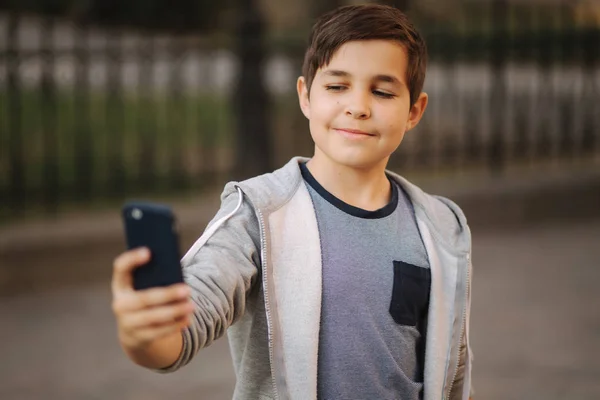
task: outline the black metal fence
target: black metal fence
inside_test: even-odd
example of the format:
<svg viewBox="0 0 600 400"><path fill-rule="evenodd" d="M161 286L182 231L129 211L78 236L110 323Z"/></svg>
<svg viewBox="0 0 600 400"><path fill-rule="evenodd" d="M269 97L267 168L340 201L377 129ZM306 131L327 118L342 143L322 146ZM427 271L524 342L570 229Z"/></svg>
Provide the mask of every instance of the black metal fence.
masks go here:
<svg viewBox="0 0 600 400"><path fill-rule="evenodd" d="M255 85L253 91L239 91L238 78L247 62L240 62L240 50L232 39L141 33L74 25L63 20L43 19L11 13L0 16L0 220L37 211L54 213L66 204L90 206L135 195L162 195L202 189L229 179L243 151L258 152L251 135L240 140L240 105L261 101L268 109L271 152L264 152L265 165L276 167L293 155L310 155L312 150L307 124L298 109L294 88L304 42L269 42L264 70L265 86ZM600 155L600 123L597 114L600 97L600 30L597 23L576 20L572 5L541 8L513 6L504 1L495 1L451 24L441 19L421 27L428 41L431 61L425 88L430 95L430 106L421 125L409 135L390 163L393 168L441 168L458 171L466 167L482 168L499 173L510 163L555 160L566 163L575 158Z"/></svg>
<svg viewBox="0 0 600 400"><path fill-rule="evenodd" d="M224 179L232 164L231 145L232 121L226 82L214 82L219 75L218 66L210 64L216 57L230 69L232 56L221 51L228 46L207 42L201 39L150 35L128 35L123 32L98 30L88 27L66 25L58 21L8 15L1 26L6 29L5 46L0 52L0 102L2 115L0 129L0 193L2 200L2 216L32 210L55 212L64 204L101 202L138 194L161 194L205 186Z"/></svg>

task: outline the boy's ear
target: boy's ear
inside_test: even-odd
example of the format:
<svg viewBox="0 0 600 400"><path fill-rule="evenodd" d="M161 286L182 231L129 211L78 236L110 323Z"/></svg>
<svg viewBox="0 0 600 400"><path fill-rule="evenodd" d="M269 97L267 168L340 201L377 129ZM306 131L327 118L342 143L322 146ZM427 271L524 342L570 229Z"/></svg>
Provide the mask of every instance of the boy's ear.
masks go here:
<svg viewBox="0 0 600 400"><path fill-rule="evenodd" d="M297 81L297 89L300 107L302 112L307 119L310 119L310 104L308 90L304 76L300 76Z"/></svg>
<svg viewBox="0 0 600 400"><path fill-rule="evenodd" d="M423 91L419 96L419 97L415 103L412 107L409 113L409 118L407 124L407 131L412 129L417 126L423 115L427 106L428 102L428 95Z"/></svg>

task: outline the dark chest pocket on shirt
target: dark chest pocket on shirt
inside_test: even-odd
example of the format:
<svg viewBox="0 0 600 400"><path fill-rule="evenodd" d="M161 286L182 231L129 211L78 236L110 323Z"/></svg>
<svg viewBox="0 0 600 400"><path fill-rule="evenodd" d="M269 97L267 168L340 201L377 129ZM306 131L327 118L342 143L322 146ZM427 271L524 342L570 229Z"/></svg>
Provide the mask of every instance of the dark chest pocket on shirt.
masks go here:
<svg viewBox="0 0 600 400"><path fill-rule="evenodd" d="M409 326L416 326L418 322L427 311L428 307L431 283L431 276L430 269L420 267L400 261L394 261L394 278L392 296L390 307L390 313L396 323Z"/></svg>

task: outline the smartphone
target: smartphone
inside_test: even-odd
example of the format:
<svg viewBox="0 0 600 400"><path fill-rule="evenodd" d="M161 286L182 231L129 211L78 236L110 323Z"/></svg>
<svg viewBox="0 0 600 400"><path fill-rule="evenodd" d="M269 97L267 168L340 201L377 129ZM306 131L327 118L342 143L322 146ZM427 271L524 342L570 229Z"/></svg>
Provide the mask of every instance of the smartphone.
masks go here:
<svg viewBox="0 0 600 400"><path fill-rule="evenodd" d="M176 226L176 220L170 207L161 204L145 202L129 202L123 206L122 211L127 248L132 249L140 247L147 247L151 253L150 261L146 264L135 269L133 273L133 285L136 290L165 286L183 282L180 260L179 243L179 238Z"/></svg>

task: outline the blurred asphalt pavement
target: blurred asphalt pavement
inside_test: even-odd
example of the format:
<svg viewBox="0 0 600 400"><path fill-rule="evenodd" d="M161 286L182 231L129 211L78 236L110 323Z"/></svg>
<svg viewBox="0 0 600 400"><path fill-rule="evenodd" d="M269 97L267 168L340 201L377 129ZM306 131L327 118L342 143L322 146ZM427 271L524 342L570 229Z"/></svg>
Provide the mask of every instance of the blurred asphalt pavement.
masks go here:
<svg viewBox="0 0 600 400"><path fill-rule="evenodd" d="M495 400L526 399L531 400L600 399L600 289L600 218L591 221L475 234L474 253L473 309L471 336L475 357L474 382L477 392L476 399ZM111 311L108 281L65 289L6 297L0 300L2 360L0 367L0 400L55 399L121 399L125 400L192 399L231 399L234 378L226 340L220 340L200 353L191 364L174 374L160 375L135 366L125 358L118 345Z"/></svg>
<svg viewBox="0 0 600 400"><path fill-rule="evenodd" d="M543 178L490 182L489 178L480 184L471 179L469 188L444 179L445 185L419 182L428 190L450 196L465 209L472 225L474 271L471 339L475 356L474 379L477 400L544 399L600 399L600 210L599 170L587 170L595 173L593 179L583 173L569 175L544 174ZM124 246L118 216L106 214L93 217L74 216L56 221L27 223L0 228L0 355L0 400L55 399L124 399L231 399L234 381L227 341L223 339L201 352L191 364L174 374L160 375L132 364L122 353L118 345L110 303L109 281L111 260ZM189 246L219 204L216 195L201 203L180 204L176 208L183 232L182 248Z"/></svg>

